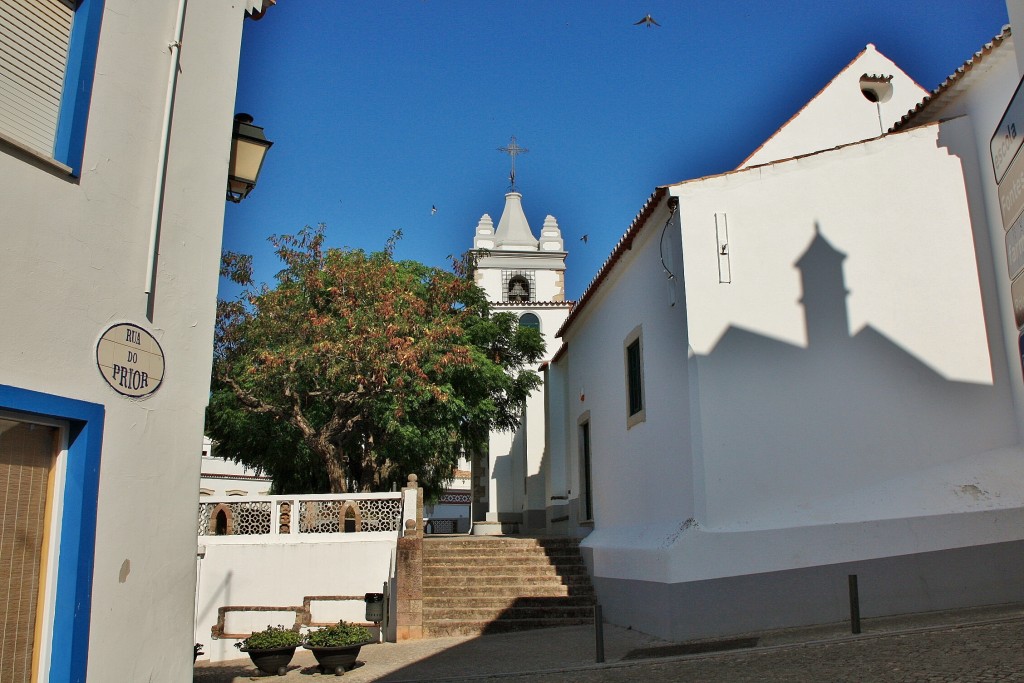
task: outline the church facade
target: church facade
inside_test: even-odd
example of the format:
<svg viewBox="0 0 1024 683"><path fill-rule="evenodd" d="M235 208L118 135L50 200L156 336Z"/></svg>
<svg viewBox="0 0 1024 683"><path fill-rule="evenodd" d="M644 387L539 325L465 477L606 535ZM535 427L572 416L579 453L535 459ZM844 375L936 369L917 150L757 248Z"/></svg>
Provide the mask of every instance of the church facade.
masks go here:
<svg viewBox="0 0 1024 683"><path fill-rule="evenodd" d="M873 616L1024 600L1015 571L1024 559L1024 389L1014 292L1015 260L1005 183L993 171L989 145L1005 122L1022 72L1008 27L930 95L870 45L737 170L656 188L557 334L562 342L545 369L548 414L544 471L549 505L546 527L551 533L587 534L582 544L607 619L674 640L841 620L848 616L848 577L859 577L862 614Z"/></svg>

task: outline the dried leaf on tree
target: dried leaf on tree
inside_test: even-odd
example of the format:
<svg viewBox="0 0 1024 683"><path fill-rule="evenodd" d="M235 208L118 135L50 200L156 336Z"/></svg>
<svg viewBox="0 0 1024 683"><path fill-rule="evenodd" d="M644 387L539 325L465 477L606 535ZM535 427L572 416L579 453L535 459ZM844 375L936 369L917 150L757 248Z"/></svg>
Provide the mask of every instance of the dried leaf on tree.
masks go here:
<svg viewBox="0 0 1024 683"><path fill-rule="evenodd" d="M222 454L271 474L277 492L336 492L388 490L414 472L429 493L449 482L460 455L484 449L490 429L516 429L525 399L541 382L533 367L543 353L543 343L536 330L519 327L515 315L491 312L483 292L472 281L472 261L457 261L453 272L393 258L399 232L378 252L324 247L325 229L321 226L270 239L284 265L273 287L251 283L251 258L229 252L223 258L222 274L247 287L238 300L218 303L212 398L208 414L208 428Z"/></svg>

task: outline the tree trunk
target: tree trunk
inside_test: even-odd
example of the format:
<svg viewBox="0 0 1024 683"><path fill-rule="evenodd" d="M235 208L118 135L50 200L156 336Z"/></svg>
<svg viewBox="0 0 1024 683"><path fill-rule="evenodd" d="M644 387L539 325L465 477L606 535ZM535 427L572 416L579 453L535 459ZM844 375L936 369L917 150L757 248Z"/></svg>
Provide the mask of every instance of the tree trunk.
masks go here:
<svg viewBox="0 0 1024 683"><path fill-rule="evenodd" d="M372 492L374 489L374 481L375 467L373 461L373 452L368 448L363 452L362 457L361 469L359 483L361 492Z"/></svg>
<svg viewBox="0 0 1024 683"><path fill-rule="evenodd" d="M341 465L338 458L339 449L333 443L320 439L307 439L307 446L322 460L330 483L331 493L347 493L345 470Z"/></svg>

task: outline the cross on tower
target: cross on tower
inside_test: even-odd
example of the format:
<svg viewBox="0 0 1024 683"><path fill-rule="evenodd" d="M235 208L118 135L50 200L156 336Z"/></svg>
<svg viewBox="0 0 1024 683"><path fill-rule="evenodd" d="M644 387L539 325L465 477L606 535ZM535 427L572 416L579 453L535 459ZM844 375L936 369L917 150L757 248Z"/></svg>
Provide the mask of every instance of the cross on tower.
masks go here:
<svg viewBox="0 0 1024 683"><path fill-rule="evenodd" d="M512 163L510 175L510 190L515 191L515 158L517 155L525 153L529 151L527 148L521 147L517 144L515 136L512 136L508 145L504 147L498 148L498 151L511 155Z"/></svg>

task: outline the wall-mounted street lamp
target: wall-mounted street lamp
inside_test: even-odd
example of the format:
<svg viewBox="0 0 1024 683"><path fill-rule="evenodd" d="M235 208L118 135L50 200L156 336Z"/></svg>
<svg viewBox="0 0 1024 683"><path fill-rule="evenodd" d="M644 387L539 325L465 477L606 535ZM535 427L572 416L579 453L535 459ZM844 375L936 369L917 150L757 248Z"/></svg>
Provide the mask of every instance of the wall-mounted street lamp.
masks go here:
<svg viewBox="0 0 1024 683"><path fill-rule="evenodd" d="M230 156L226 200L236 203L247 197L255 186L267 151L274 144L265 138L262 127L252 125L253 117L247 114L239 113L234 118L231 152Z"/></svg>

